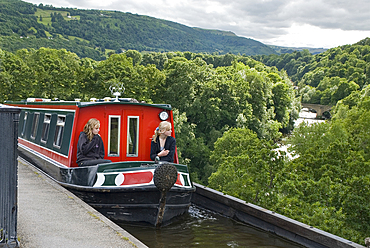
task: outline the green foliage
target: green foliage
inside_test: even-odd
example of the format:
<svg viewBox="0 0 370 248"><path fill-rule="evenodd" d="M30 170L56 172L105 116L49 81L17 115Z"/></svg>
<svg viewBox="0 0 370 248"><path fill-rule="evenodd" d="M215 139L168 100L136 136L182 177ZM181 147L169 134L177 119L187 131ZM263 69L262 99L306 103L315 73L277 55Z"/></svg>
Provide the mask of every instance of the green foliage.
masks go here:
<svg viewBox="0 0 370 248"><path fill-rule="evenodd" d="M233 62L232 66L220 67L214 69L203 60L198 57L190 61L180 55L172 58L165 64L166 80L164 98L181 112L186 112L189 122L197 124L197 135L203 137L211 148L215 140L228 128L240 125L251 129L258 133L259 137L276 140L281 136L280 129L284 128L288 131L292 129L290 118L296 105L291 104L294 99L294 92L291 84L284 73L277 72L258 63L254 63L255 68L251 68L243 63ZM238 116L246 120L242 125ZM193 58L192 54L187 53L188 58Z"/></svg>
<svg viewBox="0 0 370 248"><path fill-rule="evenodd" d="M255 54L271 54L276 53L272 48L252 39L237 36L230 32L194 28L168 21L140 15L115 11L93 10L86 10L71 8L55 8L51 6L41 4L37 5L20 1L3 0L0 4L0 38L7 40L11 38L16 40L16 43L10 42L0 43L1 49L13 52L23 48L31 48L38 49L42 47L48 47L56 49L66 49L77 54L81 57L88 57L98 60L105 59L105 51L110 50L119 53L126 50L136 50L140 52L186 51L211 53L215 52L250 55ZM32 37L36 39L27 40Z"/></svg>
<svg viewBox="0 0 370 248"><path fill-rule="evenodd" d="M216 170L209 178L209 186L223 192L256 204L296 220L355 242L362 244L370 231L368 220L370 216L369 190L370 186L370 135L368 131L370 127L370 86L366 86L361 92L352 91L350 95L339 101L333 112L332 121L311 125L303 123L293 132L288 141L291 146L289 150L295 158L291 160L286 160L275 152L268 141L259 139L257 134L246 128L231 129L218 139L211 154L211 164ZM239 116L239 123L246 123L246 119Z"/></svg>
<svg viewBox="0 0 370 248"><path fill-rule="evenodd" d="M31 68L19 57L11 53L4 51L0 50L0 101L2 102L6 100L18 99L22 99L27 98L29 93L28 88L29 85L33 84L32 79L34 74Z"/></svg>
<svg viewBox="0 0 370 248"><path fill-rule="evenodd" d="M21 38L18 36L13 34L9 36L0 36L0 49L6 50L15 53L21 49L38 49L48 47L56 49L66 49L67 51L71 51L76 54L80 57L86 57L91 58L95 60L102 60L106 58L104 54L100 51L90 47L87 47L85 42L81 41L77 39L71 40L67 40L58 36L53 38L39 38L33 37L25 38Z"/></svg>
<svg viewBox="0 0 370 248"><path fill-rule="evenodd" d="M294 131L290 139L291 149L298 157L285 165L281 179L277 185L279 189L279 202L273 209L282 214L358 243L363 243L364 238L368 235L370 229L367 221L370 217L370 205L368 200L369 194L370 155L369 150L370 97L366 95L367 90L365 88L360 95L352 93L350 97L356 101L340 101L335 110L332 122L310 125L302 125ZM348 102L353 106L348 106L343 102Z"/></svg>
<svg viewBox="0 0 370 248"><path fill-rule="evenodd" d="M53 98L57 98L70 100L77 96L76 89L76 68L78 67L79 59L76 55L65 50L54 50L43 48L29 51L21 50L17 53L22 53L22 56L30 68L32 68L34 73L32 78L31 89L30 96L36 97Z"/></svg>
<svg viewBox="0 0 370 248"><path fill-rule="evenodd" d="M351 94L351 92L360 90L370 83L370 46L367 38L353 45L347 45L330 49L320 54L312 55L306 50L300 51L296 51L290 54L276 55L265 55L255 56L254 58L270 66L276 66L279 70L284 69L300 89L310 86L314 91L310 94L302 94L302 102L329 105L334 105L340 100Z"/></svg>
<svg viewBox="0 0 370 248"><path fill-rule="evenodd" d="M195 133L196 129L196 124L190 124L187 120L186 113L180 113L176 108L173 111L176 135L176 144L178 149L179 155L180 163L188 165L192 180L203 184L207 184L207 179L211 173L212 169L209 163L210 149L205 145L204 138L196 137Z"/></svg>
<svg viewBox="0 0 370 248"><path fill-rule="evenodd" d="M276 200L275 181L283 166L283 158L278 156L278 152L272 149L276 147L270 142L258 138L256 133L246 128L232 129L228 131L220 138L216 141L214 150L212 151L211 158L212 165L217 169L209 178L209 186L213 188L247 201L266 206L272 206Z"/></svg>

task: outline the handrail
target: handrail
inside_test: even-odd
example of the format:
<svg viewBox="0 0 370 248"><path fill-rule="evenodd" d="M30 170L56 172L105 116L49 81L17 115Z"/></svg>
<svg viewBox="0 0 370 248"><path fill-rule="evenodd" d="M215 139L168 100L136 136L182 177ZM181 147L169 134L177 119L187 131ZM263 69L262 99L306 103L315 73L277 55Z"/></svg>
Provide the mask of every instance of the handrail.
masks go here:
<svg viewBox="0 0 370 248"><path fill-rule="evenodd" d="M14 248L19 247L19 243L17 239L17 147L18 127L20 108L11 107L0 104L0 161L0 247Z"/></svg>

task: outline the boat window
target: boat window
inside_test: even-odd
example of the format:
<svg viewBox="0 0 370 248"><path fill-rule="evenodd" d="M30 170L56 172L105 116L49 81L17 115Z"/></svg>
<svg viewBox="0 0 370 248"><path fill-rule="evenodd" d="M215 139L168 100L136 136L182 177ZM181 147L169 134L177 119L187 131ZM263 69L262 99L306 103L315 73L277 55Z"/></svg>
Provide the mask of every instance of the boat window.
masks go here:
<svg viewBox="0 0 370 248"><path fill-rule="evenodd" d="M128 130L127 135L128 133L127 142L127 156L138 156L138 151L139 127L139 117L135 116L128 116Z"/></svg>
<svg viewBox="0 0 370 248"><path fill-rule="evenodd" d="M36 137L38 126L39 119L40 113L34 113L32 125L31 134L31 138L33 139L37 138Z"/></svg>
<svg viewBox="0 0 370 248"><path fill-rule="evenodd" d="M28 114L28 112L25 112L23 120L23 124L22 129L21 136L24 136L25 131L26 127L26 123Z"/></svg>
<svg viewBox="0 0 370 248"><path fill-rule="evenodd" d="M42 142L46 143L46 142L48 138L50 126L51 114L45 114L44 116L44 120L42 132L41 139Z"/></svg>
<svg viewBox="0 0 370 248"><path fill-rule="evenodd" d="M109 116L109 128L108 133L109 131L108 137L109 135L108 148L108 156L119 156L120 145L119 140L120 142L120 122L121 116Z"/></svg>
<svg viewBox="0 0 370 248"><path fill-rule="evenodd" d="M62 138L64 129L65 121L66 118L67 117L58 115L57 124L54 137L54 141L53 145L56 147L60 148L61 146Z"/></svg>

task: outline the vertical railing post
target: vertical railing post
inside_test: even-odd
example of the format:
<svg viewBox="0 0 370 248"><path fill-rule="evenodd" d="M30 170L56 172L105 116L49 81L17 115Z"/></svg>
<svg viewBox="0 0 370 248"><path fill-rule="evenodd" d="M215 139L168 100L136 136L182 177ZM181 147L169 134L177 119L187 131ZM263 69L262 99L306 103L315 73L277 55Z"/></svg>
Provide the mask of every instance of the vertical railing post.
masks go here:
<svg viewBox="0 0 370 248"><path fill-rule="evenodd" d="M0 248L4 247L8 248L19 247L19 243L17 239L17 177L18 179L17 170L17 155L18 157L17 148L18 126L20 109L18 108L7 106L0 104Z"/></svg>

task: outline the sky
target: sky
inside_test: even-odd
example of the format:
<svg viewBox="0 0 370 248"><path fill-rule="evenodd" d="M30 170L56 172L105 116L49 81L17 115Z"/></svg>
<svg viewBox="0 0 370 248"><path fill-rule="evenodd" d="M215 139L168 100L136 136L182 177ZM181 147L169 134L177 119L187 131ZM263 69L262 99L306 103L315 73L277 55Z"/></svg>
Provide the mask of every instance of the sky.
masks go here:
<svg viewBox="0 0 370 248"><path fill-rule="evenodd" d="M364 0L349 1L345 0L102 0L24 0L34 4L51 5L55 7L71 7L81 9L90 9L113 10L158 18L183 24L187 26L208 29L214 29L232 32L239 36L253 39L268 45L273 45L289 47L331 48L348 44L353 44L365 38L370 36L370 0Z"/></svg>

